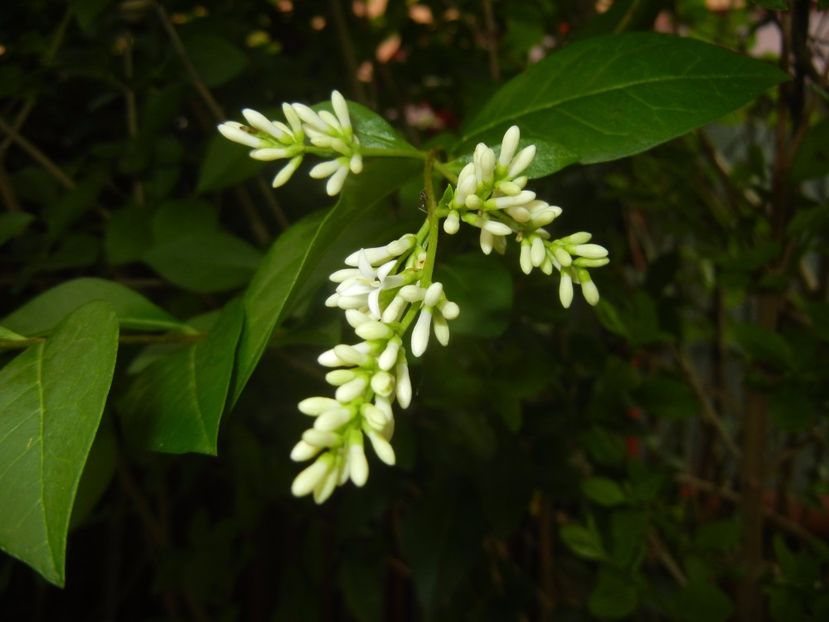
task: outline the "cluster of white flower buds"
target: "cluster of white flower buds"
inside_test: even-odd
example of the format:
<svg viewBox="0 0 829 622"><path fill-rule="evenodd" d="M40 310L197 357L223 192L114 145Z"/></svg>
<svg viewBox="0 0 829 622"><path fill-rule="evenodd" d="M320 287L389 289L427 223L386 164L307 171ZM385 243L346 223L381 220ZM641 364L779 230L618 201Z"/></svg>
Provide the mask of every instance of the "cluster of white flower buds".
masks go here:
<svg viewBox="0 0 829 622"><path fill-rule="evenodd" d="M299 403L299 411L314 418L314 425L304 433L290 455L294 461L316 460L296 477L291 492L298 497L312 493L316 503L323 503L337 487L350 480L357 486L365 485L368 475L368 464L363 447L366 436L381 461L389 465L395 464L395 454L390 442L394 429L393 402L407 409L413 396L403 337L409 325L418 316L411 336L410 352L418 358L426 351L432 330L440 344L447 345L449 340L448 322L459 315L458 305L446 299L442 284L429 281L423 269L426 257L426 230L417 235L408 234L384 246L362 249L345 258L346 267L331 274L330 279L337 284L336 292L326 300L327 306L343 309L347 321L362 341L352 345L340 344L320 355L318 363L333 370L326 375L326 381L336 388L334 397L311 397Z"/></svg>
<svg viewBox="0 0 829 622"><path fill-rule="evenodd" d="M456 186L440 205L446 217L442 226L447 234L456 234L462 221L480 229L480 247L485 254L490 254L493 249L502 254L506 251L508 236L513 236L521 244L520 267L528 275L535 267L550 275L556 269L560 274L559 298L565 309L572 303L574 282L581 286L582 295L589 304L594 305L599 302L599 293L587 269L604 266L609 262L607 249L599 245L588 243L592 235L586 232L580 232L558 239L551 239L551 234L544 228L562 214L562 209L537 198L535 192L525 189L528 178L523 174L533 161L536 151L535 145L529 145L518 151L521 130L513 125L505 132L497 158L494 150L482 143L477 144L471 161L460 171Z"/></svg>
<svg viewBox="0 0 829 622"><path fill-rule="evenodd" d="M229 140L252 148L249 157L264 161L288 159L288 163L278 172L273 181L273 187L279 187L287 183L302 161L305 154L309 152L332 158L315 165L309 175L317 180L327 178L326 191L330 197L340 192L349 173L359 174L363 167L359 140L353 130L346 100L336 89L331 96L332 113L326 110L317 111L301 103L284 103L282 107L286 122L269 119L259 112L246 108L241 112L249 125L228 121L218 125L219 132Z"/></svg>

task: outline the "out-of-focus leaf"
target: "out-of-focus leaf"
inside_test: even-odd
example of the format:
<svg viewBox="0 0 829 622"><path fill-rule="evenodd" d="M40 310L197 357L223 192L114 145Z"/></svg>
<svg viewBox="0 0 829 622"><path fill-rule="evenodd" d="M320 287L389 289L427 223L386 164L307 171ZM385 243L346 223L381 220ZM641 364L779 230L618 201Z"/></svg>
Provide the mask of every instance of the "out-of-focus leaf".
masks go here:
<svg viewBox="0 0 829 622"><path fill-rule="evenodd" d="M598 581L590 595L588 602L589 612L600 618L615 619L623 618L631 613L637 607L639 598L636 587L630 578L618 570L609 566L604 566L600 569Z"/></svg>
<svg viewBox="0 0 829 622"><path fill-rule="evenodd" d="M118 321L112 309L106 302L92 302L75 311L60 324L46 342L31 346L0 371L0 509L0 548L30 565L52 583L63 586L66 540L72 508L83 468L99 424L114 371L118 339Z"/></svg>
<svg viewBox="0 0 829 622"><path fill-rule="evenodd" d="M582 482L582 490L586 497L599 504L605 506L613 506L621 504L625 502L625 495L621 487L615 481L602 477L590 477Z"/></svg>
<svg viewBox="0 0 829 622"><path fill-rule="evenodd" d="M152 244L149 219L150 215L147 210L141 207L127 207L113 213L106 225L105 248L108 260L113 266L139 260Z"/></svg>
<svg viewBox="0 0 829 622"><path fill-rule="evenodd" d="M71 0L70 5L71 9L75 16L80 26L84 31L88 31L95 21L113 0Z"/></svg>
<svg viewBox="0 0 829 622"><path fill-rule="evenodd" d="M235 185L255 175L264 168L265 163L253 159L248 156L250 149L241 145L229 141L217 132L208 142L197 182L196 192L201 194L218 190Z"/></svg>
<svg viewBox="0 0 829 622"><path fill-rule="evenodd" d="M829 118L824 118L812 127L806 134L793 160L790 174L792 181L797 182L829 175Z"/></svg>
<svg viewBox="0 0 829 622"><path fill-rule="evenodd" d="M328 248L342 236L352 221L357 220L409 178L418 169L406 160L378 160L367 163L358 183L348 181L336 205L323 216L312 216L296 224L278 238L261 263L243 297L246 319L239 345L238 366L232 390L232 402L237 399L257 364L273 331L283 318L284 310L309 274L315 270L317 264Z"/></svg>
<svg viewBox="0 0 829 622"><path fill-rule="evenodd" d="M635 154L708 123L742 106L767 89L786 79L786 75L773 66L697 40L649 33L628 33L584 40L553 53L503 86L464 129L456 152L468 151L477 141L496 142L510 124L518 124L527 138L542 138L576 155L573 161L586 164L612 160Z"/></svg>
<svg viewBox="0 0 829 622"><path fill-rule="evenodd" d="M238 48L222 37L210 34L196 34L184 37L184 44L189 57L199 76L207 87L215 87L220 86L237 76L244 70L249 61L245 54Z"/></svg>
<svg viewBox="0 0 829 622"><path fill-rule="evenodd" d="M682 590L678 597L677 612L679 619L688 622L708 621L713 622L724 622L731 618L734 608L731 601L724 592L711 583L693 578Z"/></svg>
<svg viewBox="0 0 829 622"><path fill-rule="evenodd" d="M34 219L33 215L23 212L5 212L0 215L0 247L10 240L24 231Z"/></svg>
<svg viewBox="0 0 829 622"><path fill-rule="evenodd" d="M183 238L171 240L157 245L145 254L144 261L167 280L185 289L196 292L218 292L230 290L241 286L248 282L256 269L262 257L260 252L242 239L221 231L205 233L195 233Z"/></svg>
<svg viewBox="0 0 829 622"><path fill-rule="evenodd" d="M202 234L214 232L218 227L218 213L209 202L200 200L181 200L164 202L157 208L152 221L152 233L155 241L160 243L177 240L195 234Z"/></svg>
<svg viewBox="0 0 829 622"><path fill-rule="evenodd" d="M241 304L237 299L227 305L205 338L157 360L141 371L128 391L121 406L123 411L125 427L132 441L152 450L173 453L197 452L216 455L219 426L224 410L234 364L234 356L243 320Z"/></svg>
<svg viewBox="0 0 829 622"><path fill-rule="evenodd" d="M577 555L584 558L594 560L601 560L606 558L606 554L599 535L595 528L589 528L576 524L568 524L561 527L560 534L563 541L570 550Z"/></svg>
<svg viewBox="0 0 829 622"><path fill-rule="evenodd" d="M451 322L451 329L453 333L489 338L498 337L508 326L513 297L513 285L511 275L499 258L485 255L476 252L453 257L448 261L437 266L435 279L443 283L447 298L457 303L461 310L459 317Z"/></svg>
<svg viewBox="0 0 829 622"><path fill-rule="evenodd" d="M684 383L665 375L656 375L646 379L636 391L636 399L646 414L668 419L684 419L694 417L699 411L699 405L693 393Z"/></svg>
<svg viewBox="0 0 829 622"><path fill-rule="evenodd" d="M738 324L732 327L734 340L743 352L750 358L756 361L771 365L778 368L785 368L794 366L794 357L789 344L782 336L775 332L754 324Z"/></svg>
<svg viewBox="0 0 829 622"><path fill-rule="evenodd" d="M137 293L118 283L96 278L81 278L68 281L53 288L34 298L2 320L3 325L28 337L49 332L66 316L79 307L91 301L104 300L112 306L122 326L138 330L180 330L184 326L172 316Z"/></svg>

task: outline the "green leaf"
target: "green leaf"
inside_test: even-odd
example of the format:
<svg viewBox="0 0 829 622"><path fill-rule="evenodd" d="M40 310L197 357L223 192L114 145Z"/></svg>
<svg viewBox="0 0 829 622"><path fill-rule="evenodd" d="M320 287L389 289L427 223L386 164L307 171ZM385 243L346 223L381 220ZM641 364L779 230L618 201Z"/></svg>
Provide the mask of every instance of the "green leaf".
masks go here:
<svg viewBox="0 0 829 622"><path fill-rule="evenodd" d="M189 58L205 85L212 88L222 85L240 74L248 64L248 59L242 51L224 38L216 35L206 34L195 34L184 38L184 44Z"/></svg>
<svg viewBox="0 0 829 622"><path fill-rule="evenodd" d="M118 321L112 308L106 302L92 302L78 309L63 321L46 342L31 347L17 357L0 372L0 548L30 565L52 583L63 586L66 540L72 508L82 471L99 425L114 370L118 339Z"/></svg>
<svg viewBox="0 0 829 622"><path fill-rule="evenodd" d="M358 220L408 179L418 168L406 160L381 159L368 162L358 181L348 180L338 203L322 217L313 215L296 224L278 238L261 263L243 297L246 319L239 345L237 370L232 391L232 401L236 401L258 362L274 330L283 319L286 308L306 279L313 273L327 249L346 233L350 223Z"/></svg>
<svg viewBox="0 0 829 622"><path fill-rule="evenodd" d="M791 178L793 182L797 182L824 176L829 174L829 118L824 118L809 129L804 138L793 160L791 170Z"/></svg>
<svg viewBox="0 0 829 622"><path fill-rule="evenodd" d="M594 560L599 560L606 559L606 555L599 535L594 528L587 528L581 525L575 524L568 524L561 527L560 533L562 540L569 549L577 555L584 558Z"/></svg>
<svg viewBox="0 0 829 622"><path fill-rule="evenodd" d="M196 188L197 193L211 192L235 185L255 175L263 169L266 163L249 158L250 148L232 142L217 133L208 141Z"/></svg>
<svg viewBox="0 0 829 622"><path fill-rule="evenodd" d="M209 202L200 200L180 200L165 202L158 206L152 221L152 232L156 242L167 242L183 238L196 233L200 234L214 232L218 227L218 213Z"/></svg>
<svg viewBox="0 0 829 622"><path fill-rule="evenodd" d="M153 248L145 254L144 261L167 280L187 290L202 293L227 291L244 285L249 281L262 257L258 250L243 240L225 232L217 231L209 233L194 233L186 237L164 242Z"/></svg>
<svg viewBox="0 0 829 622"><path fill-rule="evenodd" d="M682 382L665 375L655 375L646 379L636 392L636 399L647 415L653 415L661 418L677 420L690 418L696 416L699 411L699 405L692 391Z"/></svg>
<svg viewBox="0 0 829 622"><path fill-rule="evenodd" d="M630 33L589 39L572 45L550 55L503 86L465 128L456 152L468 151L476 141L496 142L510 124L518 124L526 138L547 140L574 154L574 161L584 164L608 161L639 153L712 121L742 106L770 87L786 79L785 74L768 64L695 40L651 33Z"/></svg>
<svg viewBox="0 0 829 622"><path fill-rule="evenodd" d="M713 584L697 579L692 579L682 590L678 597L677 608L679 619L689 622L724 622L730 619L734 609L731 601L725 593Z"/></svg>
<svg viewBox="0 0 829 622"><path fill-rule="evenodd" d="M137 330L181 330L184 325L139 294L118 283L96 278L81 278L68 281L53 288L34 298L2 320L3 324L10 329L26 336L33 336L49 332L68 314L90 301L101 300L107 301L113 308L122 326Z"/></svg>
<svg viewBox="0 0 829 622"><path fill-rule="evenodd" d="M591 500L601 505L610 507L624 503L626 498L624 493L620 486L615 482L609 479L602 477L592 477L582 481L582 492Z"/></svg>
<svg viewBox="0 0 829 622"><path fill-rule="evenodd" d="M788 342L777 333L766 328L752 324L738 324L732 327L733 337L739 347L750 359L780 368L790 367L794 366L794 355Z"/></svg>
<svg viewBox="0 0 829 622"><path fill-rule="evenodd" d="M790 9L788 0L751 0L753 4L769 10L780 11L787 11Z"/></svg>
<svg viewBox="0 0 829 622"><path fill-rule="evenodd" d="M205 339L184 347L152 363L137 376L121 405L126 430L132 441L152 450L170 453L196 452L216 455L219 426L224 411L234 363L234 354L241 330L243 318L241 303L235 300L227 305Z"/></svg>
<svg viewBox="0 0 829 622"><path fill-rule="evenodd" d="M7 212L0 214L0 247L10 240L24 231L34 219L33 215L23 212Z"/></svg>
<svg viewBox="0 0 829 622"><path fill-rule="evenodd" d="M508 328L513 299L513 288L512 277L502 261L498 257L481 255L480 251L453 257L448 261L437 266L435 279L443 283L447 298L460 305L461 313L457 319L452 321L451 328L453 333L489 338L493 338L502 334Z"/></svg>
<svg viewBox="0 0 829 622"><path fill-rule="evenodd" d="M638 604L638 593L636 587L631 578L620 571L605 565L600 571L598 582L591 593L588 602L589 611L594 615L601 618L614 619L622 618L633 612Z"/></svg>
<svg viewBox="0 0 829 622"><path fill-rule="evenodd" d="M152 236L150 231L149 214L144 207L132 206L114 212L106 224L105 243L106 255L110 264L119 265L139 260L142 256L152 245Z"/></svg>
<svg viewBox="0 0 829 622"><path fill-rule="evenodd" d="M17 341L24 340L27 338L14 332L3 326L0 326L0 340L9 341Z"/></svg>

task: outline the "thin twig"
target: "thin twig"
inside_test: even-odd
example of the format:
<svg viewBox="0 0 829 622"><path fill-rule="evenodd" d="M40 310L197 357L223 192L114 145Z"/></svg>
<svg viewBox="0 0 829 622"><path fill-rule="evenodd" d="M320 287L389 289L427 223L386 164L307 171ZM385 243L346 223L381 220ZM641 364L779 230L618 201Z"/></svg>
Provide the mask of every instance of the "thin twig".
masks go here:
<svg viewBox="0 0 829 622"><path fill-rule="evenodd" d="M679 347L675 346L672 349L682 371L687 383L694 392L702 407L704 419L717 431L727 449L735 456L740 456L740 451L735 442L731 437L721 419L714 408L712 403L704 389L700 380L691 362L681 351Z"/></svg>
<svg viewBox="0 0 829 622"><path fill-rule="evenodd" d="M662 564L679 586L684 587L687 583L687 578L682 571L679 565L670 553L659 537L655 533L651 533L648 539L652 550Z"/></svg>
<svg viewBox="0 0 829 622"><path fill-rule="evenodd" d="M16 143L37 162L51 175L67 189L71 189L75 187L75 182L56 164L42 151L11 126L0 116L0 128L12 141Z"/></svg>
<svg viewBox="0 0 829 622"><path fill-rule="evenodd" d="M12 212L17 212L22 211L20 205L8 176L2 156L0 154L0 196L1 196L6 210Z"/></svg>
<svg viewBox="0 0 829 622"><path fill-rule="evenodd" d="M493 81L497 83L501 80L501 75L498 54L497 31L492 4L491 0L482 0L482 4L485 24L486 36L486 44L489 60L490 75Z"/></svg>
<svg viewBox="0 0 829 622"><path fill-rule="evenodd" d="M199 75L188 55L186 48L171 21L167 12L160 2L156 2L156 10L160 21L171 43L191 82L216 122L221 122L227 118L222 108ZM275 216L281 228L285 230L289 225L289 220L274 196L271 189L260 175L258 179L258 187L264 199ZM271 236L267 232L267 228L256 210L248 211L248 217L253 219L252 225L254 232L261 241L266 242L270 241ZM262 236L263 230L267 234Z"/></svg>

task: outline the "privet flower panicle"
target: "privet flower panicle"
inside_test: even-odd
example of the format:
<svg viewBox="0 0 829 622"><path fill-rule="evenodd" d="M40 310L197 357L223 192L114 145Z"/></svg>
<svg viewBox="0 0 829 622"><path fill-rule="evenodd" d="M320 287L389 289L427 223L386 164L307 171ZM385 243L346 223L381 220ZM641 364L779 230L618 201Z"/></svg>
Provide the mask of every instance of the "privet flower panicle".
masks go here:
<svg viewBox="0 0 829 622"><path fill-rule="evenodd" d="M393 403L405 409L411 404L412 394L404 336L410 322L417 318L410 340L410 353L418 358L426 351L432 330L439 343L446 345L449 340L449 321L459 316L459 306L447 299L440 282L431 282L423 269L423 256L428 246L425 229L419 234L407 234L383 246L359 249L345 259L345 267L330 274L337 290L326 301L327 306L344 309L346 320L361 341L350 344L339 344L318 356L319 364L330 369L325 378L334 389L334 397L309 397L298 404L299 411L315 420L293 449L290 457L296 461L316 460L296 476L291 491L296 496L311 494L317 503L323 503L338 486L350 480L357 486L365 485L370 470L364 449L365 437L379 459L389 465L395 464L395 453L390 443L394 430Z"/></svg>
<svg viewBox="0 0 829 622"><path fill-rule="evenodd" d="M244 109L242 113L248 125L227 121L218 126L220 133L230 140L252 148L250 158L265 161L287 159L287 164L274 176L273 187L279 187L288 182L309 152L331 158L315 165L310 171L310 177L317 179L327 179L326 192L331 197L340 192L349 173L359 174L363 167L360 143L353 129L346 100L336 89L331 96L332 113L325 110L317 111L301 103L283 104L282 109L286 122L271 120L253 109Z"/></svg>
<svg viewBox="0 0 829 622"><path fill-rule="evenodd" d="M546 227L562 214L562 209L537 198L536 193L525 188L529 179L524 174L532 163L536 153L536 147L532 144L519 149L520 129L514 125L505 132L497 157L494 150L483 143L477 145L470 161L461 170L449 201L442 205L445 216L443 228L447 234L456 234L462 221L479 229L481 251L488 255L494 250L503 255L510 237L520 244L519 264L523 272L528 274L536 267L546 274L560 273L559 296L561 304L566 308L572 303L574 283L580 286L584 298L591 306L599 302L599 292L587 269L601 267L609 262L607 249L597 244L589 243L591 236L588 232L580 232L555 240Z"/></svg>

